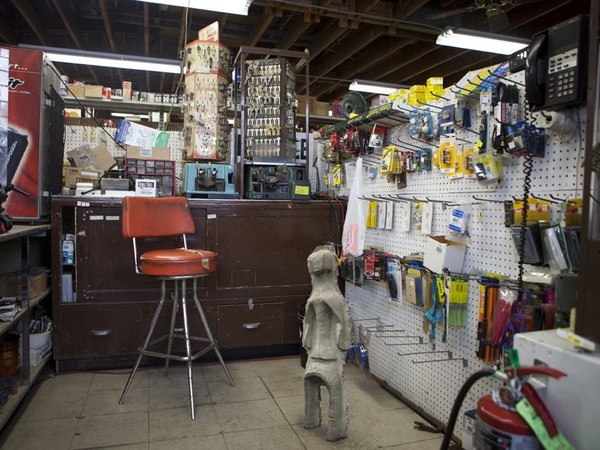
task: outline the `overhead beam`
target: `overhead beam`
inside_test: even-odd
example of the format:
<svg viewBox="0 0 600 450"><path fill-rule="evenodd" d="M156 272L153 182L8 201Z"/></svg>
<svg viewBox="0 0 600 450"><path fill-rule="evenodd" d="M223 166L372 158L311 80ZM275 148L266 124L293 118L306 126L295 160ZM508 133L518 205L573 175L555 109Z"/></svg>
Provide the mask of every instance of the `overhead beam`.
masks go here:
<svg viewBox="0 0 600 450"><path fill-rule="evenodd" d="M144 26L144 51L146 57L150 56L150 33L149 5L147 2L143 2ZM149 91L151 90L150 81L150 75L149 71L146 71L146 90Z"/></svg>
<svg viewBox="0 0 600 450"><path fill-rule="evenodd" d="M47 36L45 31L45 27L37 15L33 10L30 0L12 0L12 2L15 7L23 17L38 39L43 45L49 45L49 40Z"/></svg>
<svg viewBox="0 0 600 450"><path fill-rule="evenodd" d="M109 45L110 50L114 53L116 53L116 48L113 35L111 23L109 17L105 3L105 0L98 0L101 13L105 30L106 38ZM123 80L123 76L121 70L117 70L118 77L122 85Z"/></svg>
<svg viewBox="0 0 600 450"><path fill-rule="evenodd" d="M59 15L73 42L78 49L83 49L76 29L73 24L76 20L71 12L66 9L63 3L57 0L52 0L52 2ZM90 66L86 66L95 83L100 85L99 79L95 71Z"/></svg>
<svg viewBox="0 0 600 450"><path fill-rule="evenodd" d="M322 64L312 67L311 68L311 72L320 76L326 75L343 61L347 60L349 56L353 55L365 47L378 38L383 34L383 30L373 27L367 26L358 30L360 38L354 39L348 39L340 46L336 47L334 54L327 57Z"/></svg>
<svg viewBox="0 0 600 450"><path fill-rule="evenodd" d="M274 8L266 8L262 16L262 20L255 26L252 35L249 37L247 45L251 47L255 47L260 40L265 31L270 27L276 16Z"/></svg>
<svg viewBox="0 0 600 450"><path fill-rule="evenodd" d="M414 43L414 41L410 41L398 39L390 39L377 47L377 49L371 52L364 52L341 66L334 72L334 76L341 80L349 80L362 70L365 70L379 64L384 60L404 48ZM338 82L333 85L329 85L318 86L310 91L318 97L333 90L343 82Z"/></svg>
<svg viewBox="0 0 600 450"><path fill-rule="evenodd" d="M419 0L409 5L408 7L389 12L389 6L385 5L388 9L389 15L393 16L401 22L404 19L412 14L419 8L425 4L430 0ZM326 66L327 72L321 72L318 67L312 72L317 76L311 80L311 84L318 82L318 75L324 75L344 60L361 50L365 46L361 46L355 51L337 52L343 56L337 60L335 65L330 68ZM374 9L379 2L370 2L365 0L355 3L356 11L360 14L368 13ZM379 26L374 29L382 31L370 41L370 43L385 32L391 34L406 33L402 31L398 31L395 27L388 28ZM418 39L433 40L427 34L417 33L421 36L410 34L413 32L404 34ZM359 64L354 64L353 67L357 67L364 70L366 66ZM317 89L320 94L323 89L330 90L335 88L331 86L325 88ZM338 78L346 79L346 77L337 75ZM347 44L349 50L353 43ZM356 39L356 41L362 40L362 34L360 39ZM403 44L397 44L402 48ZM352 42L352 36L350 36L351 42Z"/></svg>
<svg viewBox="0 0 600 450"><path fill-rule="evenodd" d="M288 25L284 31L284 35L279 41L276 48L287 50L309 29L313 22L305 21L303 15L298 15L292 19L292 23Z"/></svg>
<svg viewBox="0 0 600 450"><path fill-rule="evenodd" d="M0 39L4 42L8 44L16 44L18 43L18 39L17 37L10 26L0 18Z"/></svg>
<svg viewBox="0 0 600 450"><path fill-rule="evenodd" d="M355 22L370 24L382 27L393 27L398 29L429 34L437 36L441 32L441 28L425 24L413 22L393 17L385 13L373 12L373 10L380 2L379 0L373 1L364 1L350 2L346 8L341 8L319 5L315 5L311 3L303 3L296 1L254 0L253 4L261 6L276 6L286 10L302 13L307 13L350 23ZM354 2L355 8L351 8Z"/></svg>

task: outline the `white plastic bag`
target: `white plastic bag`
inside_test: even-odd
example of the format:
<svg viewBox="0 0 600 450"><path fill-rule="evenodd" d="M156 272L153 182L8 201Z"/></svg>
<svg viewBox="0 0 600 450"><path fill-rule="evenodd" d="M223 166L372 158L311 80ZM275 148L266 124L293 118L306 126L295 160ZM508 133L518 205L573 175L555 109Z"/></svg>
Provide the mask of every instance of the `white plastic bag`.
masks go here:
<svg viewBox="0 0 600 450"><path fill-rule="evenodd" d="M343 228L342 243L342 252L344 256L349 255L357 257L362 255L363 251L366 231L366 224L361 201L358 197L362 195L362 158L357 158L356 167L352 187L350 191L347 212Z"/></svg>

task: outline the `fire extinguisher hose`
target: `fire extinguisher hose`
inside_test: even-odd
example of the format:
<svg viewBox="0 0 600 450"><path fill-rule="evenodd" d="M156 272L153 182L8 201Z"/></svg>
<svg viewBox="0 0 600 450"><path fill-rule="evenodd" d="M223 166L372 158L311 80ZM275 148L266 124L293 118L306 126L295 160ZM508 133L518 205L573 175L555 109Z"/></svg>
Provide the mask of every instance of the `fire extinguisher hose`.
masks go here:
<svg viewBox="0 0 600 450"><path fill-rule="evenodd" d="M474 373L467 379L461 388L454 402L446 428L443 441L439 450L448 450L450 442L455 426L458 415L463 402L467 394L473 385L479 380L493 375L495 371L491 369L485 369Z"/></svg>

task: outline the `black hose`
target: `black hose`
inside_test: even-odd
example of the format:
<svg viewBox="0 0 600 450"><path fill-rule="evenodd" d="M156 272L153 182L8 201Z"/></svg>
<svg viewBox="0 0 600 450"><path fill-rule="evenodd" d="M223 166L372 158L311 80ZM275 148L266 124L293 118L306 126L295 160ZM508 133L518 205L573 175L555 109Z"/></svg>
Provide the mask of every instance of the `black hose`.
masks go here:
<svg viewBox="0 0 600 450"><path fill-rule="evenodd" d="M485 369L474 373L467 379L461 388L456 398L452 408L440 450L448 450L450 442L455 426L458 415L464 399L471 388L479 379L491 376L496 372L491 369Z"/></svg>

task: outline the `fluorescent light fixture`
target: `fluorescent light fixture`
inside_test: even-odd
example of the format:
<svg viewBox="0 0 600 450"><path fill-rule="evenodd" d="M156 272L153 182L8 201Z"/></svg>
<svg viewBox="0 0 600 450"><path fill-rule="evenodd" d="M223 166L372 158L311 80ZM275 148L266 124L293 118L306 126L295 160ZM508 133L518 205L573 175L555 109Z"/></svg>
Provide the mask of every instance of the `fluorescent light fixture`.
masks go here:
<svg viewBox="0 0 600 450"><path fill-rule="evenodd" d="M349 90L368 93L379 94L387 95L393 92L402 87L401 85L396 85L388 83L373 81L358 80L354 80L349 86Z"/></svg>
<svg viewBox="0 0 600 450"><path fill-rule="evenodd" d="M59 63L67 63L135 70L150 71L165 73L181 74L181 64L178 60L173 60L157 58L142 57L131 55L126 55L96 52L89 52L77 50L28 45L24 45L20 44L19 47L28 48L43 51L51 61Z"/></svg>
<svg viewBox="0 0 600 450"><path fill-rule="evenodd" d="M149 119L149 115L142 115L123 113L114 112L110 115L114 117L126 118L139 119L143 119L147 120Z"/></svg>
<svg viewBox="0 0 600 450"><path fill-rule="evenodd" d="M457 29L447 28L437 37L436 44L441 45L498 54L510 55L528 46L530 41L525 39L513 37L458 28Z"/></svg>
<svg viewBox="0 0 600 450"><path fill-rule="evenodd" d="M224 13L242 15L248 15L248 9L252 2L251 0L138 0L153 3L171 6L186 7L193 9L197 9Z"/></svg>

